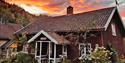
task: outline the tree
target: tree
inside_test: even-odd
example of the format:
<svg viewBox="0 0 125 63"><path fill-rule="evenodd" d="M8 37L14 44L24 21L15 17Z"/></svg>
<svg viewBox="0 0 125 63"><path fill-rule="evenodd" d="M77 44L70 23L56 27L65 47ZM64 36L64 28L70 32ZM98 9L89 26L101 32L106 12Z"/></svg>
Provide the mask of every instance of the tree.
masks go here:
<svg viewBox="0 0 125 63"><path fill-rule="evenodd" d="M3 23L16 23L12 17L11 18L12 12L11 14L9 7L8 9L0 8L0 22Z"/></svg>

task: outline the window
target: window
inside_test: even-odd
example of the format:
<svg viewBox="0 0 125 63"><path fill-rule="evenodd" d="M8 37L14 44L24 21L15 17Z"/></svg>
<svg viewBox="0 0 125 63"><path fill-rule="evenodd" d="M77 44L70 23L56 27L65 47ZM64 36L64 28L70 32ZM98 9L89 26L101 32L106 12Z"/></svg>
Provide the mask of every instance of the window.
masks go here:
<svg viewBox="0 0 125 63"><path fill-rule="evenodd" d="M111 24L112 34L114 36L116 36L116 28L114 23Z"/></svg>
<svg viewBox="0 0 125 63"><path fill-rule="evenodd" d="M60 58L60 55L62 55L62 45L56 45L56 58Z"/></svg>
<svg viewBox="0 0 125 63"><path fill-rule="evenodd" d="M80 43L79 45L80 57L81 58L85 59L89 59L91 53L92 47L91 49L91 44L89 43L84 44L86 43Z"/></svg>
<svg viewBox="0 0 125 63"><path fill-rule="evenodd" d="M86 44L83 43L79 44L79 46L80 56L85 53L84 51L85 45Z"/></svg>

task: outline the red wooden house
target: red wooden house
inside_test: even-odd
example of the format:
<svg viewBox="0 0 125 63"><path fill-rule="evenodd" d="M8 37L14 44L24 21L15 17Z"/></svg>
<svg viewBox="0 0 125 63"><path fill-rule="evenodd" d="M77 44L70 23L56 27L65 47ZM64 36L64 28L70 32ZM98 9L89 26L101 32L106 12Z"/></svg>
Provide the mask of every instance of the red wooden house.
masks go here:
<svg viewBox="0 0 125 63"><path fill-rule="evenodd" d="M89 52L91 52L91 47L94 48L95 46L95 44L99 44L100 46L104 46L108 43L111 43L116 50L117 50L119 55L124 54L125 54L124 46L123 42L123 38L125 35L125 31L122 20L121 19L119 15L118 11L116 7L111 7L97 10L81 13L77 14L73 14L73 6L72 8L71 6L67 8L67 15L54 17L43 18L39 19L36 21L23 28L16 33L17 35L22 33L25 32L26 32L29 39L28 42L31 43L36 43L36 45L35 58L39 60L39 62L46 59L47 58L49 58L49 62L53 61L55 63L59 60L59 55L63 55L64 54L70 59L73 61L74 61L82 54L81 49L82 45L83 47L86 45L86 41L88 46L89 44ZM82 37L84 36L80 36L80 34L85 34L86 30L90 30L89 31L86 36L88 37L86 40Z"/></svg>

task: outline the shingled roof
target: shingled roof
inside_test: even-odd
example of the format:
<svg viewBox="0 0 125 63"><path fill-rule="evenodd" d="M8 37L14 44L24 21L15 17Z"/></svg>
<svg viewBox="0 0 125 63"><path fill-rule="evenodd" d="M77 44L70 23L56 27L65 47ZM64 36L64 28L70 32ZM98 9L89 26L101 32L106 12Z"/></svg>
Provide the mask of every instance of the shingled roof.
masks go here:
<svg viewBox="0 0 125 63"><path fill-rule="evenodd" d="M14 32L15 32L20 29L21 29L21 26L20 25L7 23L7 24L0 23L0 39L11 39L12 35L13 37Z"/></svg>
<svg viewBox="0 0 125 63"><path fill-rule="evenodd" d="M28 32L26 33L31 34L39 32L40 30L51 31L53 32L58 31L62 31L60 32L67 31L78 31L83 30L87 27L89 29L105 29L106 27L106 25L109 25L107 23L112 16L110 15L113 15L116 9L115 7L109 7L111 8L107 8L91 11L82 13L70 15L59 16L55 17L51 17L43 19L39 19L37 20L33 23L31 23L27 26L23 28L19 31L17 31L17 34L24 32Z"/></svg>

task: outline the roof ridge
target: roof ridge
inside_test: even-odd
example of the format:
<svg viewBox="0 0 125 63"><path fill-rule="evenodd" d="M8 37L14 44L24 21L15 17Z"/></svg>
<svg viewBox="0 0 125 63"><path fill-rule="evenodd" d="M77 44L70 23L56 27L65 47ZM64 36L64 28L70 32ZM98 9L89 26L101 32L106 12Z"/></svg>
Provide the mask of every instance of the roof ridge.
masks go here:
<svg viewBox="0 0 125 63"><path fill-rule="evenodd" d="M100 11L100 10L105 10L105 9L116 8L115 6L111 6L111 7L104 7L105 8L95 9L96 10L86 11L86 12L76 13L76 14L70 14L70 15L65 14L65 15L60 15L60 16L51 16L51 17L41 18L41 19L48 19L48 18L58 18L58 17L64 17L64 16L74 16L74 15L79 15L79 14L90 13L90 12ZM34 22L31 22L31 24L34 23L35 21ZM37 21L38 19L36 19ZM40 19L40 18L39 19Z"/></svg>
<svg viewBox="0 0 125 63"><path fill-rule="evenodd" d="M90 28L95 29L97 29L97 27L102 28L105 24L106 23L108 18L112 12L116 7L112 6L114 7L109 7L105 8L92 11L90 11L82 13L75 14L69 15L65 15L61 16L51 17L39 19L38 20L31 23L25 27L15 33L16 34L17 34L23 31L28 30L25 32L30 32L28 33L32 32L31 33L42 30L42 29L47 31L52 30L50 31L55 31L59 30L57 31L61 30L59 31L68 30L72 30L70 29L74 30L78 30L79 26L81 28L81 26L80 26L81 24L83 29L85 27L83 26L90 25L86 23L89 22L96 21L96 25L92 27L89 28L92 29ZM87 25L82 25L85 24ZM77 24L78 26L76 26Z"/></svg>
<svg viewBox="0 0 125 63"><path fill-rule="evenodd" d="M117 8L113 6L110 7L107 7L94 10L84 12L73 14L69 15L65 14L67 15L56 16L52 17L47 17L49 18L53 18L65 16L70 16L82 14L87 13L98 11L108 9L113 8ZM46 19L48 18L44 18L42 19Z"/></svg>

